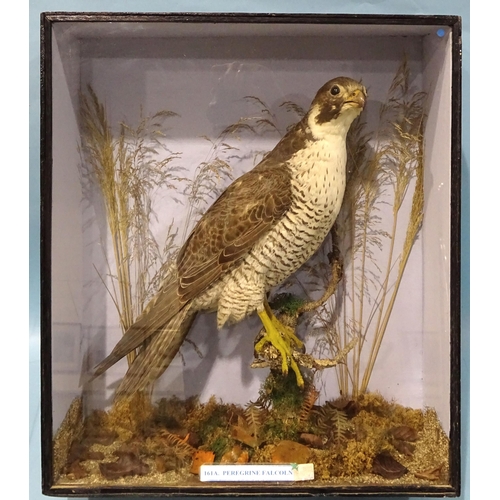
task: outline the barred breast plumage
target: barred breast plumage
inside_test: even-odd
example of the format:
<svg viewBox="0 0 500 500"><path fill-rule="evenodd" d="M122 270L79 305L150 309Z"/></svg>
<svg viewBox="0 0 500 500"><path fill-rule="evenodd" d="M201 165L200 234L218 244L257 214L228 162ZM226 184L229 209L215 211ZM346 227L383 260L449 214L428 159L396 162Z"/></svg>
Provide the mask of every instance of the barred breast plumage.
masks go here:
<svg viewBox="0 0 500 500"><path fill-rule="evenodd" d="M118 390L119 395L152 388L152 384L168 365L180 346L196 313L205 310L217 310L217 321L219 328L229 321L236 322L256 311L261 318L272 343L277 343L283 358L283 370L287 371L289 362L301 384L300 373L282 340L284 332L277 335L273 328L280 323L274 318L268 318L270 311L265 300L268 290L291 275L316 251L332 226L339 212L346 184L346 136L352 122L365 106L366 90L359 82L341 76L326 83L317 93L306 116L290 130L270 153L252 170L233 182L200 220L180 251L176 271L109 355L95 370L94 378L149 337L153 338L132 363Z"/></svg>
<svg viewBox="0 0 500 500"><path fill-rule="evenodd" d="M263 294L289 276L311 257L320 245L331 228L339 212L346 184L345 164L346 160L345 148L340 148L341 136L313 141L289 159L288 166L292 172L291 189L291 205L287 212L247 255L236 269L223 280L217 295L218 323L219 329L227 322L237 322L261 306ZM242 289L246 291L245 295L240 294Z"/></svg>

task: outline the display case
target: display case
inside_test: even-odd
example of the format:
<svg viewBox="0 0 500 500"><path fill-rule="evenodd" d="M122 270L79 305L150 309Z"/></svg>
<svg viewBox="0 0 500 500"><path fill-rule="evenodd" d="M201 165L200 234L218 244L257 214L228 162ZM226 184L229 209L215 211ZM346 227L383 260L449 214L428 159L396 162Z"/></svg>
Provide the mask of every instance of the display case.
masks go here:
<svg viewBox="0 0 500 500"><path fill-rule="evenodd" d="M41 150L42 470L44 493L57 496L124 495L130 494L307 496L333 494L455 496L460 492L460 303L461 21L456 16L43 13L41 19ZM342 129L339 124L354 109L360 115ZM255 275L263 284L256 306ZM318 222L323 203L329 218Z"/></svg>

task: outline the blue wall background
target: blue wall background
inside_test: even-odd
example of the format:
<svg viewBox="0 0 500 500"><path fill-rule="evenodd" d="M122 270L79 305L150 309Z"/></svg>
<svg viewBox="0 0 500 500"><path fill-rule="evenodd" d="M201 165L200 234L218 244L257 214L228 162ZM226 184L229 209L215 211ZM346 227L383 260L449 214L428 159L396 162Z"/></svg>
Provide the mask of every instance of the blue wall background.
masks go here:
<svg viewBox="0 0 500 500"><path fill-rule="evenodd" d="M469 318L470 306L469 296L470 280L469 222L470 204L470 104L470 17L469 0L313 0L194 0L30 0L29 25L29 65L30 69L29 84L30 103L29 112L30 132L29 136L30 194L30 289L29 293L30 301L29 357L30 367L29 381L30 385L29 414L30 477L29 486L31 500L46 498L41 493L40 449L39 342L39 296L40 292L39 275L39 142L40 138L39 117L40 94L39 87L39 14L45 11L97 11L146 12L222 12L311 13L396 14L449 14L462 16L463 26L463 124L462 245L462 472L462 494L460 498L466 500L470 499L470 481L469 468L470 446L469 436L470 424L469 418L470 400L469 382L470 368Z"/></svg>

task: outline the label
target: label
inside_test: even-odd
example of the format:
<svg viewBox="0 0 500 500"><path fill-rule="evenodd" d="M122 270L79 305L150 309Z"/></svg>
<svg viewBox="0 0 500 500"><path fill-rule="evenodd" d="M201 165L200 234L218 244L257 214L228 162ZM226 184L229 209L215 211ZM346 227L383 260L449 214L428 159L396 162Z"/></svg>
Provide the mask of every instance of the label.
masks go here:
<svg viewBox="0 0 500 500"><path fill-rule="evenodd" d="M200 466L200 481L204 482L251 481L263 482L268 481L305 481L314 479L314 466L311 462L307 464L250 464L232 465L228 464L204 465Z"/></svg>

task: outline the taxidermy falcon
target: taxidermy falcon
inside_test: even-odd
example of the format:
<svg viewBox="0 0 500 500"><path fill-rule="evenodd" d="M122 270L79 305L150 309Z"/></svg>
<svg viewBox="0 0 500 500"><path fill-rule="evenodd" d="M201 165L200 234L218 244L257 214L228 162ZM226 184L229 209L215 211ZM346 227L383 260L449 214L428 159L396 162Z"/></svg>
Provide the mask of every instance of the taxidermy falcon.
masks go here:
<svg viewBox="0 0 500 500"><path fill-rule="evenodd" d="M340 210L346 183L346 136L351 124L364 108L367 92L363 84L346 77L339 77L329 81L319 89L307 113L254 168L233 182L200 219L179 252L175 270L133 325L128 329L112 351L95 369L92 380L134 349L143 346L130 366L117 391L117 396L130 395L137 391L151 391L155 381L166 369L178 351L197 313L201 311L217 311L218 329L229 322L237 322L256 311L262 321L266 334L256 346L257 351L267 342L272 343L281 355L283 372L287 373L289 365L296 374L298 386L305 384L299 369L291 355L293 349L303 347L291 328L281 324L272 312L267 302L267 293L271 288L285 280L315 253L332 227Z"/></svg>

